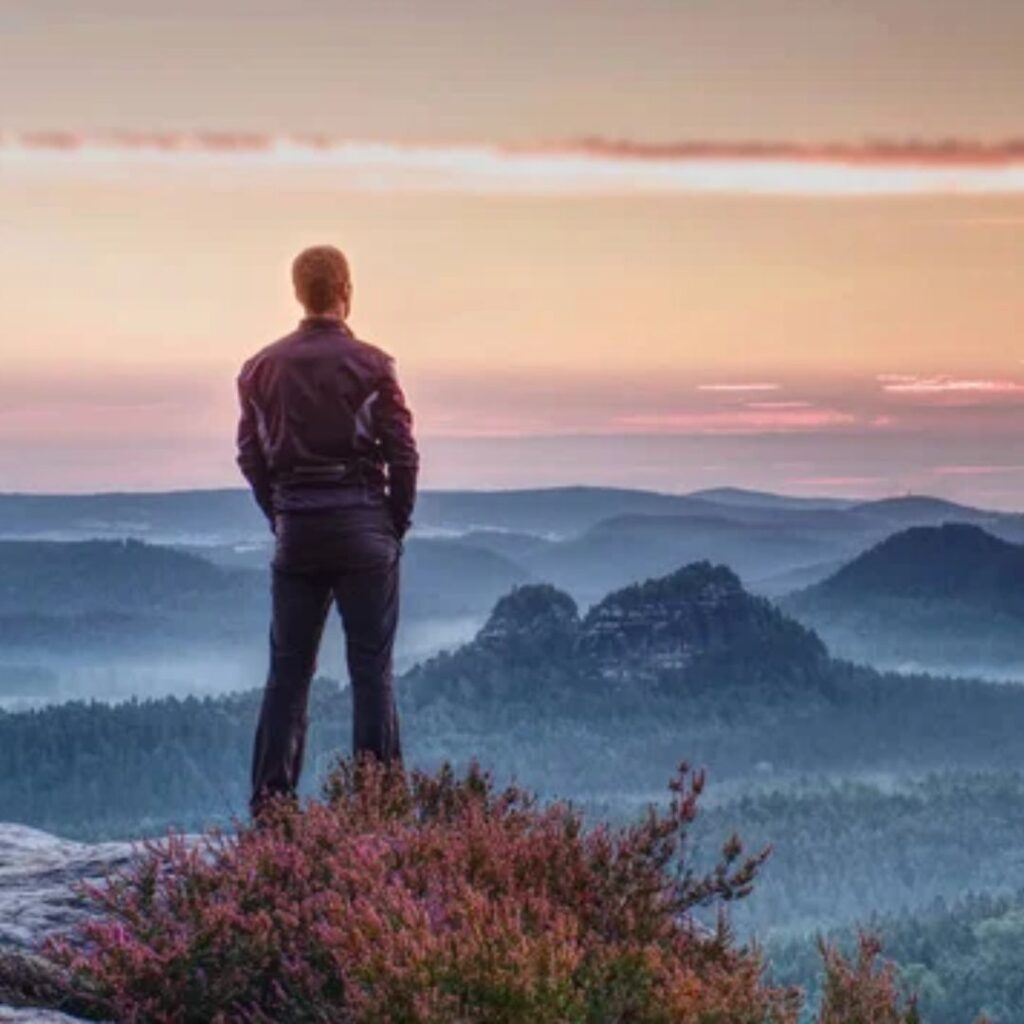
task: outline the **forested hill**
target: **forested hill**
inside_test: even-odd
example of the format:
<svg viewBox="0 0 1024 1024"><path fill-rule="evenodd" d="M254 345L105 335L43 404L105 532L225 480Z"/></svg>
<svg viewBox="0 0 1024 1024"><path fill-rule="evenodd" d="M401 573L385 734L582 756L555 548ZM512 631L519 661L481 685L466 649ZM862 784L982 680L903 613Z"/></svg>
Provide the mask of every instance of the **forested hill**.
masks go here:
<svg viewBox="0 0 1024 1024"><path fill-rule="evenodd" d="M260 575L246 570L227 571L195 555L132 540L73 543L37 541L0 541L0 614L15 614L30 609L58 608L63 613L103 610L135 611L144 608L158 613L192 607L197 602L218 602L224 608L245 597L246 593L259 587Z"/></svg>
<svg viewBox="0 0 1024 1024"><path fill-rule="evenodd" d="M1007 542L972 524L952 523L934 527L914 527L893 535L852 561L826 580L806 590L791 603L800 606L824 603L861 602L893 597L932 601L951 600L976 607L1024 616L1024 546Z"/></svg>
<svg viewBox="0 0 1024 1024"><path fill-rule="evenodd" d="M796 692L803 698L820 697L830 683L829 658L821 640L765 600L747 593L732 570L705 562L689 565L670 575L615 591L580 617L573 598L549 585L520 586L499 601L476 639L453 653L444 653L410 672L402 684L418 707L442 697L480 702L604 697L613 703L643 696L693 696L711 686L721 691L738 684L751 694L761 685L771 688L777 698L783 691Z"/></svg>
<svg viewBox="0 0 1024 1024"><path fill-rule="evenodd" d="M1024 546L1007 542L974 525L963 523L928 527L916 527L897 533L849 563L823 582L781 600L782 607L808 625L818 630L832 649L846 657L892 667L912 665L931 670L954 670L969 674L1022 675L1024 665Z"/></svg>
<svg viewBox="0 0 1024 1024"><path fill-rule="evenodd" d="M34 652L94 655L108 651L119 656L130 650L151 650L184 643L193 647L248 643L267 617L267 598L263 572L218 566L192 554L131 540L98 540L78 542L0 541L0 645L19 658L31 658Z"/></svg>

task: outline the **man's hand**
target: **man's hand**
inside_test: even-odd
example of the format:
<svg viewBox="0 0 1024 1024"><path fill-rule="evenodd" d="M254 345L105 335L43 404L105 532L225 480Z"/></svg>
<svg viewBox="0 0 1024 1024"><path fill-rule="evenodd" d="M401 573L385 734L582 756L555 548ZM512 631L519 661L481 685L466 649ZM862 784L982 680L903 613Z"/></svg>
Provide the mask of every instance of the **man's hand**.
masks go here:
<svg viewBox="0 0 1024 1024"><path fill-rule="evenodd" d="M393 523L400 540L405 536L411 525L416 496L419 459L417 446L413 434L413 419L398 381L394 361L388 358L384 375L378 386L378 397L373 406L375 432L380 441L388 472L388 494Z"/></svg>
<svg viewBox="0 0 1024 1024"><path fill-rule="evenodd" d="M256 501L267 518L273 533L275 528L272 504L272 494L269 468L260 444L255 410L248 394L250 383L246 365L239 376L237 385L240 408L240 417L237 430L237 463L243 475L249 483Z"/></svg>

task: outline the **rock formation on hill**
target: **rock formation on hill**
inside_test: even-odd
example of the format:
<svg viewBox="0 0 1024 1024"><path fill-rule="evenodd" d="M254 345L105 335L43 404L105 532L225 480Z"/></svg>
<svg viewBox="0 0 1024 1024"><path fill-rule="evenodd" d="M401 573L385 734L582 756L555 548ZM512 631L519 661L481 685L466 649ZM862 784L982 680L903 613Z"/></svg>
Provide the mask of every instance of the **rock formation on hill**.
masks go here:
<svg viewBox="0 0 1024 1024"><path fill-rule="evenodd" d="M821 640L763 599L747 592L731 569L700 561L666 576L616 591L592 607L581 620L572 597L548 585L524 585L500 600L473 642L422 664L402 680L413 700L422 705L440 696L459 701L513 700L542 696L546 699L583 691L592 696L611 695L623 687L655 688L664 693L682 693L720 681L724 687L748 679L816 689L827 674L829 656Z"/></svg>
<svg viewBox="0 0 1024 1024"><path fill-rule="evenodd" d="M823 663L828 655L818 639L778 613L768 602L746 593L737 576L728 568L703 562L690 565L668 576L617 591L593 607L582 622L576 649L582 663L592 666L601 678L620 681L652 681L668 673L682 673L705 657L730 657L749 658L753 649L775 652L782 649L813 665Z"/></svg>

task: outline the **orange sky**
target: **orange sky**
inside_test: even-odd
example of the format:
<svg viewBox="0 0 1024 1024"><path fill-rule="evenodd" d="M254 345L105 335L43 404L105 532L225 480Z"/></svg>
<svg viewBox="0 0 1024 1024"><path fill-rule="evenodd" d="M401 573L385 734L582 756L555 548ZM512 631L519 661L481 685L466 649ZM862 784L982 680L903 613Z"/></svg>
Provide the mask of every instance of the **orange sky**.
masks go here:
<svg viewBox="0 0 1024 1024"><path fill-rule="evenodd" d="M1021 4L901 0L820 5L774 2L523 3L516 19L500 4L301 5L290 20L283 5L180 4L158 18L126 3L44 3L0 8L0 280L5 281L0 309L0 489L67 490L231 484L232 375L248 352L290 329L296 318L286 268L297 247L330 239L350 252L356 276L355 329L397 354L426 441L428 485L449 486L590 482L681 488L730 483L845 494L924 489L1011 507L1024 502L1024 445L1017 441L1024 402L1024 152L997 161L885 159L869 144L862 160L635 158L610 150L582 154L557 141L592 135L642 141L757 139L794 145L879 138L962 139L961 150L1012 138L1024 91L1024 72L1007 40L1024 38ZM269 149L226 151L190 134L200 128L269 133ZM112 129L174 133L177 148L157 150L110 140ZM28 132L70 131L79 149L29 146ZM328 134L332 147L313 150L294 133Z"/></svg>

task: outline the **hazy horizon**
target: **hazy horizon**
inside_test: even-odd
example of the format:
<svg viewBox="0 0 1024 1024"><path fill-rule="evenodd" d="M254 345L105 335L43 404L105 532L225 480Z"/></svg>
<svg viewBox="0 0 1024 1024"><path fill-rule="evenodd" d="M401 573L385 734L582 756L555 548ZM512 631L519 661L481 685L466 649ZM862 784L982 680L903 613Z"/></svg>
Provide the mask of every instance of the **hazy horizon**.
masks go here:
<svg viewBox="0 0 1024 1024"><path fill-rule="evenodd" d="M751 486L724 481L699 487L679 487L674 489L650 486L595 482L581 479L567 478L563 481L499 485L453 486L427 486L420 489L422 494L490 494L584 490L631 491L675 497L696 496L718 492L733 492L787 499L855 504L906 498L930 498L968 505L984 510L1015 513L1022 510L1015 506L991 502L971 500L980 492L964 486L962 497L909 488L858 493L829 493L827 480L819 484L811 480L803 489L789 489L769 486ZM191 486L187 484L171 487L157 485L125 488L84 487L77 489L16 489L0 490L0 497L35 497L48 499L145 495L158 496L181 494L214 494L224 492L249 493L245 483L230 481L222 485ZM843 488L849 487L849 481L843 480Z"/></svg>

